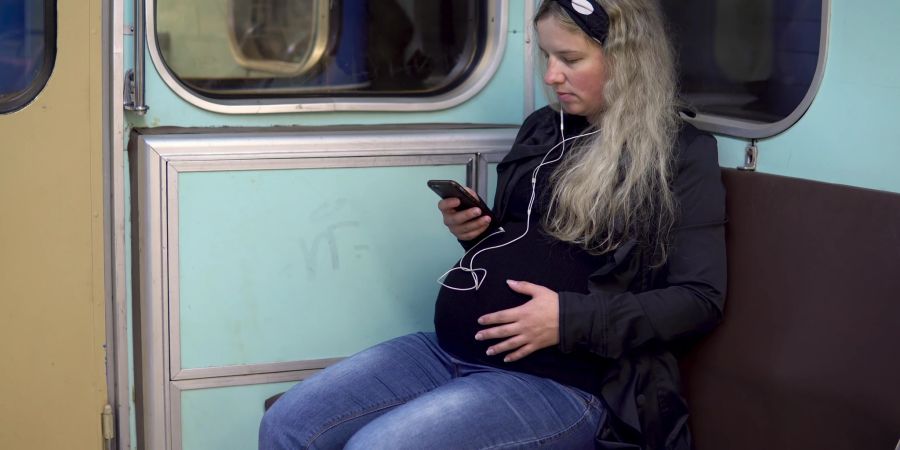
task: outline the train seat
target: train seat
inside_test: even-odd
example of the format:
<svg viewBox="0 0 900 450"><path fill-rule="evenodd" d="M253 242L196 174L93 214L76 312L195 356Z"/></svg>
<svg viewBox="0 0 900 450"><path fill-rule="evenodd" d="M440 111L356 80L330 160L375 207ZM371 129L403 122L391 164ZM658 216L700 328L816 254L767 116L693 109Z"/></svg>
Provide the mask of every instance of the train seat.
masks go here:
<svg viewBox="0 0 900 450"><path fill-rule="evenodd" d="M724 322L681 360L686 394L690 405L692 430L696 450L747 449L894 449L900 438L900 203L900 195L765 174L725 169L722 174L727 190L728 287Z"/></svg>

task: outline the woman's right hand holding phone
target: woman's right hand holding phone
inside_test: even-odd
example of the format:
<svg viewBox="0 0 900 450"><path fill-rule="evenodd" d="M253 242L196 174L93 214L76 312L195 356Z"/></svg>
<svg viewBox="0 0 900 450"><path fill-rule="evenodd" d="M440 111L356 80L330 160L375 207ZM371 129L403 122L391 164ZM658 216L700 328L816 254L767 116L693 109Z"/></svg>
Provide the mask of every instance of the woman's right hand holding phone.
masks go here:
<svg viewBox="0 0 900 450"><path fill-rule="evenodd" d="M458 240L465 241L471 240L482 234L489 227L491 218L487 215L483 215L479 208L475 207L460 211L455 210L460 204L460 199L451 197L439 201L438 207L443 217L443 221L450 231ZM477 196L471 189L465 188L471 193Z"/></svg>

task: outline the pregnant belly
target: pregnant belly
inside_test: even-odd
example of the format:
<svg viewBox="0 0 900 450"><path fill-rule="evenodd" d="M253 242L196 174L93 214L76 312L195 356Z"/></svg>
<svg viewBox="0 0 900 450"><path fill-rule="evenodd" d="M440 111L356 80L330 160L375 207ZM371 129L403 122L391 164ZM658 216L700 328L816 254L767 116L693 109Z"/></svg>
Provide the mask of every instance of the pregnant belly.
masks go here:
<svg viewBox="0 0 900 450"><path fill-rule="evenodd" d="M484 280L478 290L456 290L445 287L441 289L436 300L434 321L436 333L440 344L445 350L464 360L490 365L496 365L533 373L541 364L558 364L563 356L555 347L545 349L511 366L501 361L504 355L486 356L486 349L498 341L476 341L473 336L483 328L476 320L485 314L515 307L529 301L531 297L512 291L506 283L508 279L526 281L543 286L555 291L587 292L588 277L605 258L588 254L576 246L558 241L533 228L524 238L503 247L485 251L476 256L473 267L485 269ZM468 253L470 257L480 249L507 242L522 234L525 224L504 224L507 232L491 238ZM470 274L459 269L450 273L444 281L445 286L457 288L471 288L475 283ZM462 263L468 267L469 261L467 256Z"/></svg>

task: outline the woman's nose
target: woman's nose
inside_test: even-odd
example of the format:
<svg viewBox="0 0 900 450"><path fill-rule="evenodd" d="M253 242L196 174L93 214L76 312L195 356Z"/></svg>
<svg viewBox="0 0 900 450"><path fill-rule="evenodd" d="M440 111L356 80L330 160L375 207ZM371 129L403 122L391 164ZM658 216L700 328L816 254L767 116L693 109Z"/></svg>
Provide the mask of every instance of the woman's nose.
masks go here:
<svg viewBox="0 0 900 450"><path fill-rule="evenodd" d="M547 68L544 77L543 82L549 86L560 84L564 81L564 77L562 73L557 66L553 61L548 61Z"/></svg>

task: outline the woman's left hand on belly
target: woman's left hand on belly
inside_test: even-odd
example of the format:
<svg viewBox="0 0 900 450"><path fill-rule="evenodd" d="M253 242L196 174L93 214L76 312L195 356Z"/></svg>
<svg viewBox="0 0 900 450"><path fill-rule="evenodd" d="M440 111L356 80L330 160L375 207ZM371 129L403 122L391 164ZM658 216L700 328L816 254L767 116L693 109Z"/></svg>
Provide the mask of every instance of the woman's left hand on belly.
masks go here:
<svg viewBox="0 0 900 450"><path fill-rule="evenodd" d="M516 292L533 297L529 301L517 307L499 311L481 316L477 322L484 326L495 325L477 332L475 340L505 339L487 349L487 355L494 355L513 351L504 357L504 362L513 362L543 348L555 345L559 342L559 301L557 293L543 286L521 281L507 280L509 287Z"/></svg>

